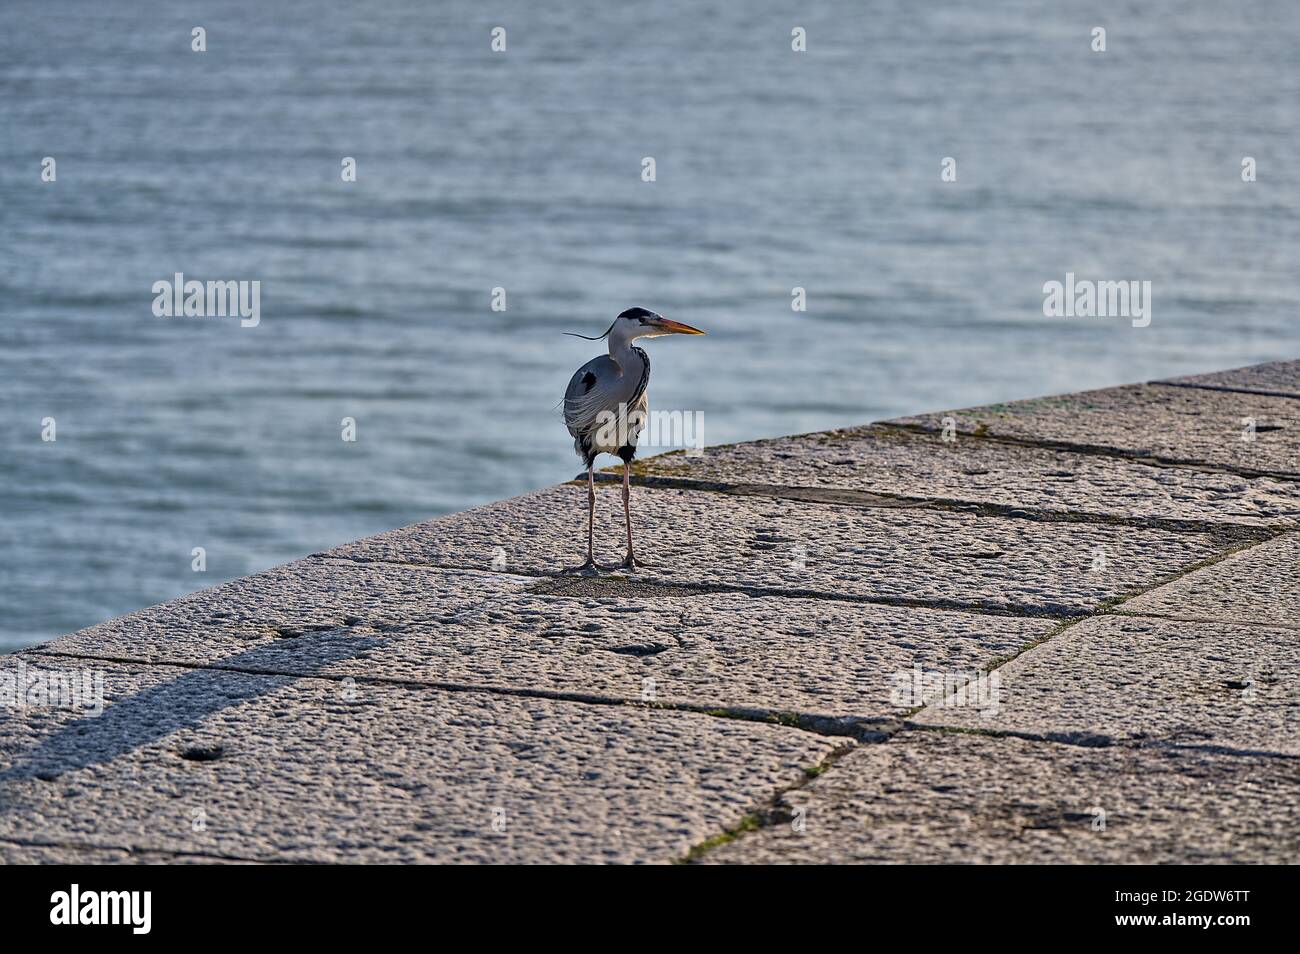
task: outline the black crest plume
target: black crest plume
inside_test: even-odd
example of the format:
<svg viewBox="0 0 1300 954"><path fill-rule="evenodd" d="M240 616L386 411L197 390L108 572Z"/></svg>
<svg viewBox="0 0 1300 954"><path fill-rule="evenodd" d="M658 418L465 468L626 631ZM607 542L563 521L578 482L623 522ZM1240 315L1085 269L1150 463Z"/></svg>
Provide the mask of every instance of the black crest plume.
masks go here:
<svg viewBox="0 0 1300 954"><path fill-rule="evenodd" d="M593 337L574 333L564 332L565 335L577 337L587 340L601 340L607 337L612 330L617 320L616 318L614 323L612 322L608 329L602 335Z"/></svg>

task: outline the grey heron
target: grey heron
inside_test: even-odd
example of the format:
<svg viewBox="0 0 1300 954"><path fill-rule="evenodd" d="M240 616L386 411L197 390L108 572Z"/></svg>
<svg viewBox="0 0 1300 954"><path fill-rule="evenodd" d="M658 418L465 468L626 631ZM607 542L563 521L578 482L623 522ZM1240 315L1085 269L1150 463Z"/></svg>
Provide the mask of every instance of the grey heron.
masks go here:
<svg viewBox="0 0 1300 954"><path fill-rule="evenodd" d="M574 448L586 466L588 481L588 526L586 562L566 571L594 575L599 569L593 557L594 511L594 461L603 452L623 459L623 501L628 552L621 566L630 569L635 567L630 514L630 468L647 412L647 390L650 372L648 354L632 342L638 339L675 334L704 335L703 331L638 306L621 312L602 336L569 335L590 340L608 339L608 354L593 358L575 372L564 394L564 420L574 440Z"/></svg>

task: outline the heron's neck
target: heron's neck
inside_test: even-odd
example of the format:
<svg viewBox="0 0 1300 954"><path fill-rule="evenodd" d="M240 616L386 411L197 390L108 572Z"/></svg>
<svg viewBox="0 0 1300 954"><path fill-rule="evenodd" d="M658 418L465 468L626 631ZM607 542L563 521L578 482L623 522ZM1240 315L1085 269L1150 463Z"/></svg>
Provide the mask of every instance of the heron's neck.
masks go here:
<svg viewBox="0 0 1300 954"><path fill-rule="evenodd" d="M611 332L608 341L609 355L625 370L628 366L627 362L633 358L633 351L632 342L636 339L621 329Z"/></svg>

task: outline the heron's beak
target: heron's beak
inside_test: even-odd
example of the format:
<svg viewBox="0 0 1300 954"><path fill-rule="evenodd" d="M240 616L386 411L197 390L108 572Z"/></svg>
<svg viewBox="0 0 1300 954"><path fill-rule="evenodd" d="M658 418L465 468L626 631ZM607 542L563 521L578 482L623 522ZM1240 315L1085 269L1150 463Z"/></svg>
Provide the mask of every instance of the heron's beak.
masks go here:
<svg viewBox="0 0 1300 954"><path fill-rule="evenodd" d="M679 322L660 316L656 316L652 323L658 328L662 329L666 333L673 333L693 335L704 335L705 332L684 323Z"/></svg>

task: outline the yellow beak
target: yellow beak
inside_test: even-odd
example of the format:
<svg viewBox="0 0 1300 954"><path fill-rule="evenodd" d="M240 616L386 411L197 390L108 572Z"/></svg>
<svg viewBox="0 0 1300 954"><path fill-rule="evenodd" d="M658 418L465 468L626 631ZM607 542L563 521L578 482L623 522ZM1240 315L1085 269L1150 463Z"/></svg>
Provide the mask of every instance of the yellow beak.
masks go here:
<svg viewBox="0 0 1300 954"><path fill-rule="evenodd" d="M684 323L679 322L660 316L655 320L654 324L658 327L670 333L674 333L694 335L704 335L705 332Z"/></svg>

